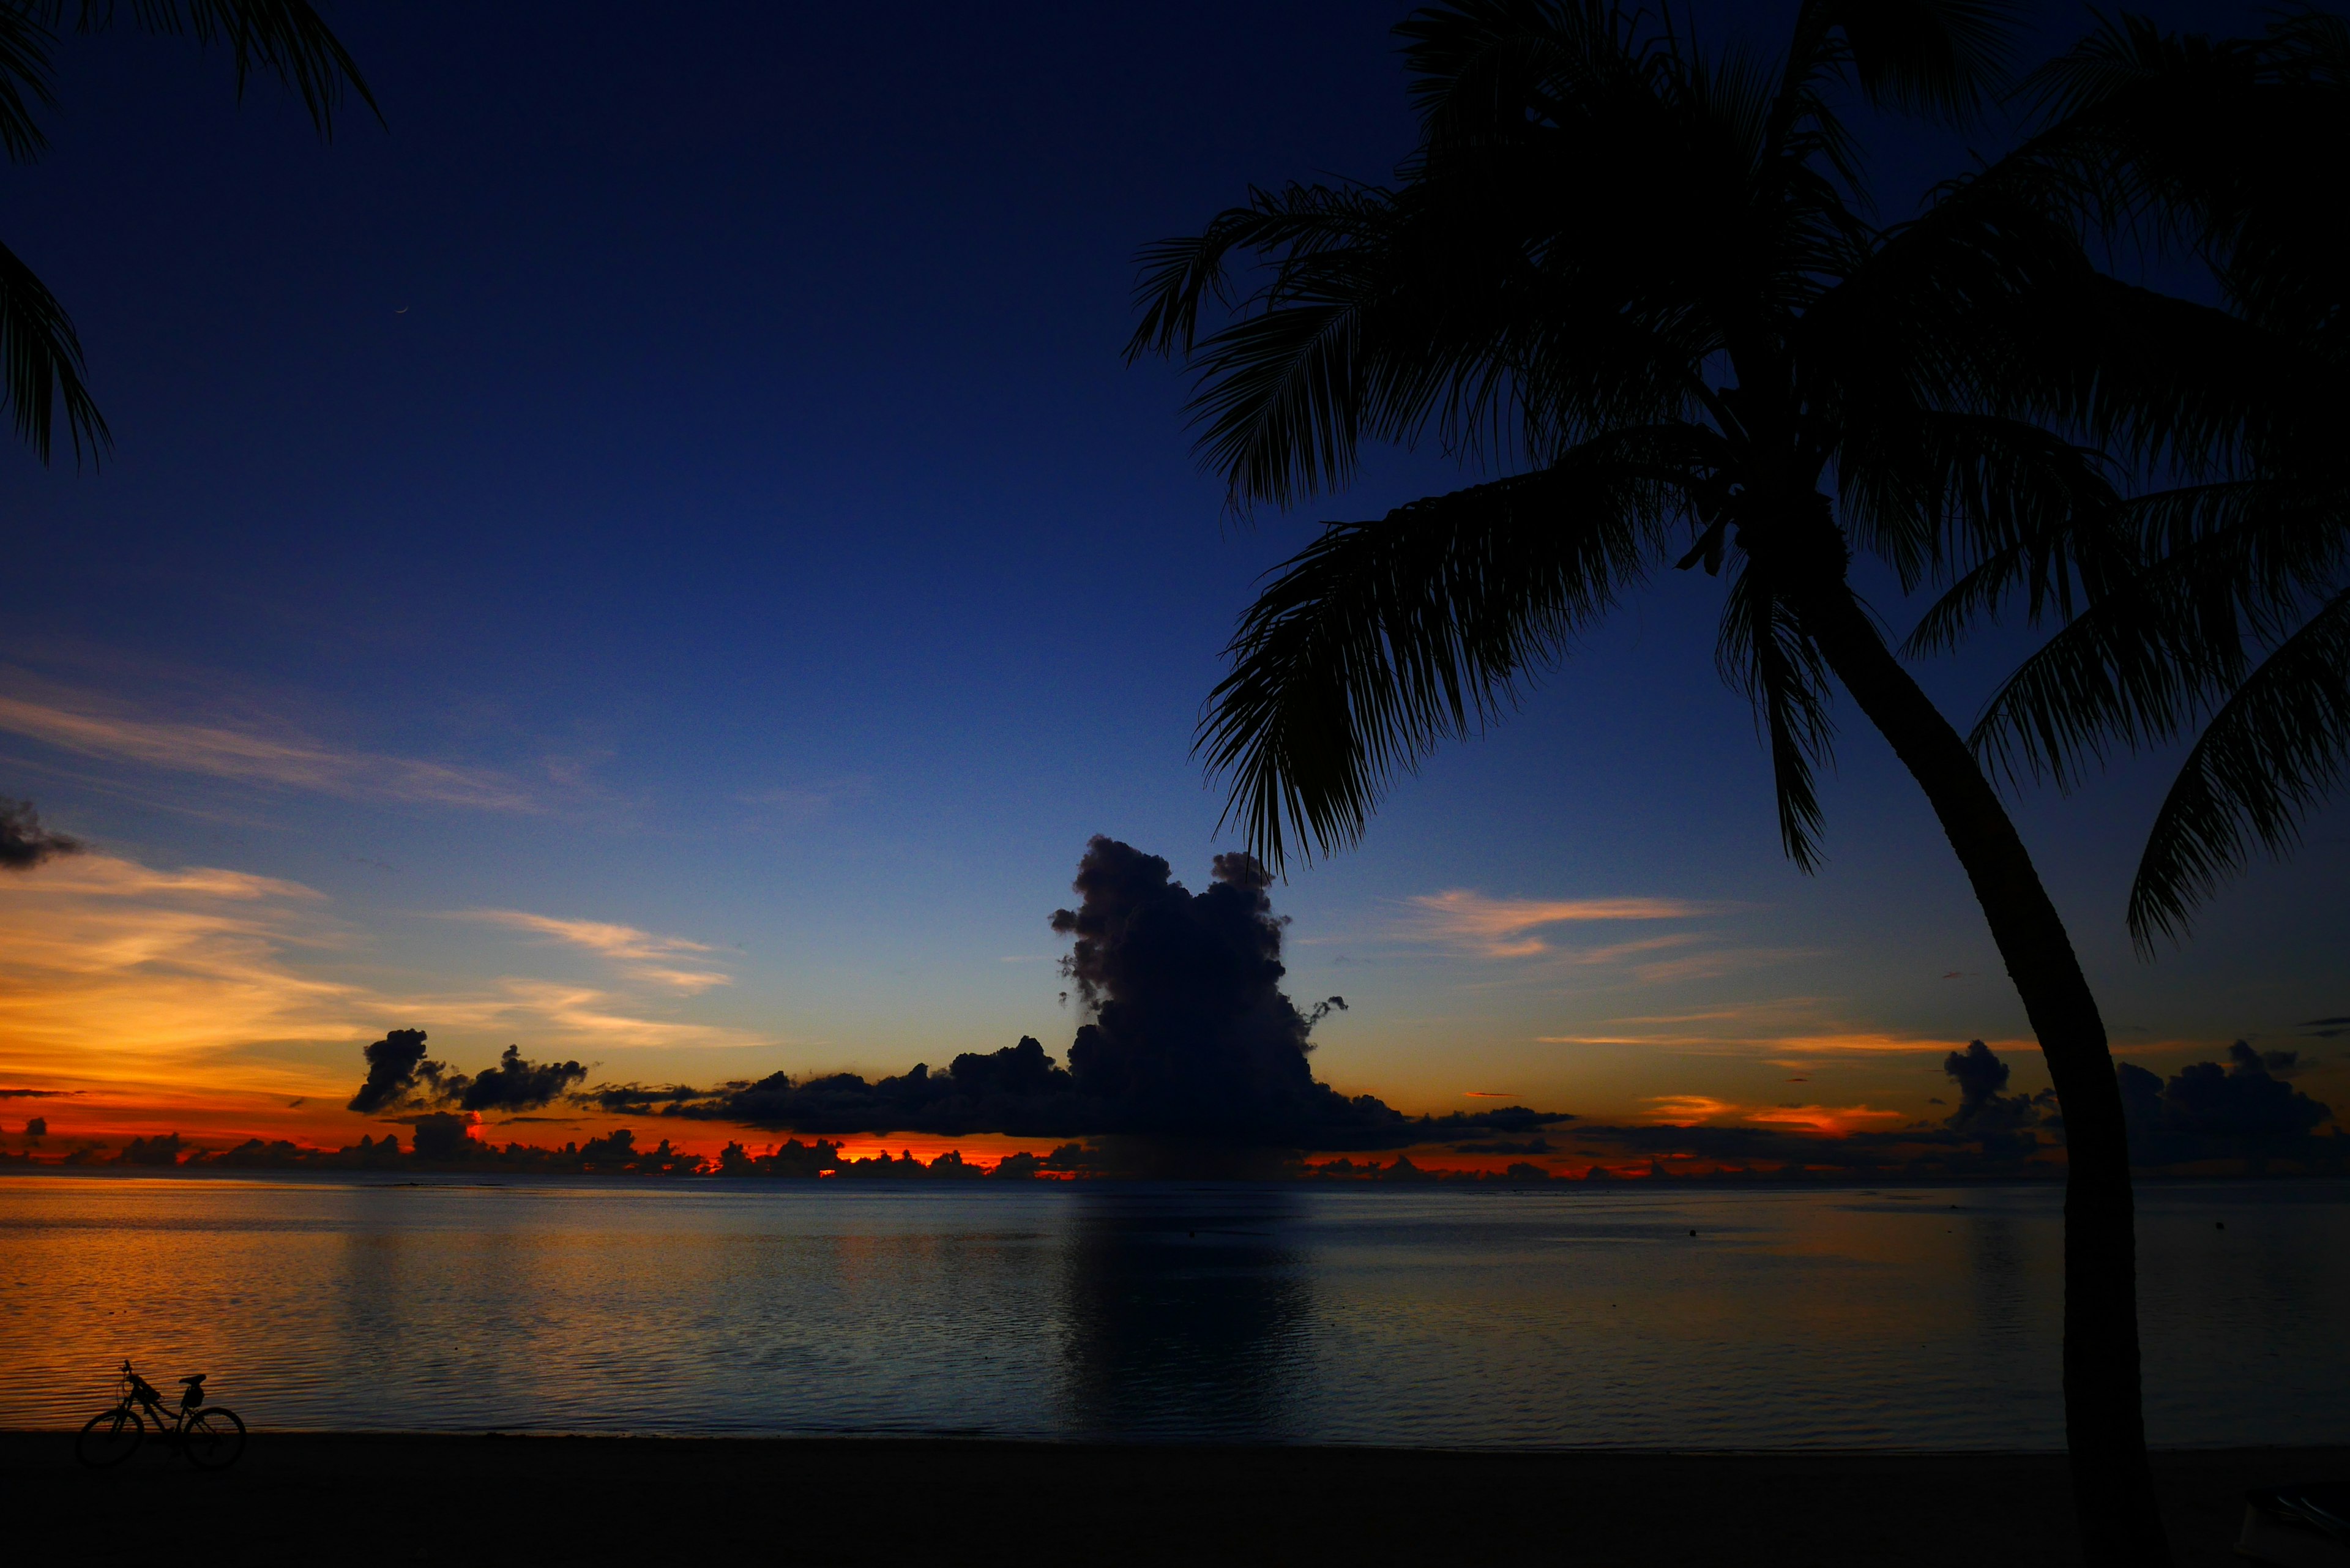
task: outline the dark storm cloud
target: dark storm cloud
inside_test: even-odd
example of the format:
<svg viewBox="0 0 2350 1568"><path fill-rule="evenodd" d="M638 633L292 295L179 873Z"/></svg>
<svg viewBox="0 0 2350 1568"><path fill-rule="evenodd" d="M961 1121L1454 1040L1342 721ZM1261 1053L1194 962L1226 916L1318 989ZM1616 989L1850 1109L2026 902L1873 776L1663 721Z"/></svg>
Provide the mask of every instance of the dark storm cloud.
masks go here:
<svg viewBox="0 0 2350 1568"><path fill-rule="evenodd" d="M179 1134L173 1133L134 1138L128 1143L118 1157L118 1163L130 1166L161 1167L176 1165L182 1151L188 1147Z"/></svg>
<svg viewBox="0 0 2350 1568"><path fill-rule="evenodd" d="M586 1078L588 1069L577 1061L535 1064L523 1060L516 1046L510 1044L503 1054L498 1064L453 1087L459 1108L465 1111L525 1111L544 1106Z"/></svg>
<svg viewBox="0 0 2350 1568"><path fill-rule="evenodd" d="M56 857L81 853L88 847L82 840L42 827L34 804L28 801L0 802L0 869L27 871Z"/></svg>
<svg viewBox="0 0 2350 1568"><path fill-rule="evenodd" d="M412 1125L412 1151L418 1159L430 1162L461 1160L477 1149L469 1133L473 1122L471 1117L444 1112L432 1112L416 1118Z"/></svg>
<svg viewBox="0 0 2350 1568"><path fill-rule="evenodd" d="M367 1078L348 1105L348 1109L369 1115L430 1094L437 1094L443 1064L425 1059L427 1032L415 1029L396 1029L362 1049L368 1066Z"/></svg>
<svg viewBox="0 0 2350 1568"><path fill-rule="evenodd" d="M966 1053L935 1073L926 1063L874 1083L852 1073L795 1080L784 1074L700 1090L680 1085L603 1085L572 1095L572 1103L608 1112L675 1116L805 1133L913 1132L956 1135L987 1131L1041 1137L1121 1135L1325 1149L1386 1148L1482 1132L1525 1134L1574 1118L1520 1106L1411 1119L1369 1095L1348 1098L1314 1079L1307 1060L1314 1024L1346 1003L1335 996L1301 1011L1282 990L1284 919L1272 913L1264 869L1245 854L1216 857L1209 887L1196 895L1172 877L1169 862L1104 836L1091 839L1073 886L1079 904L1053 913L1052 928L1075 940L1062 970L1092 1018L1078 1029L1065 1068L1032 1036L993 1053Z"/></svg>
<svg viewBox="0 0 2350 1568"><path fill-rule="evenodd" d="M2278 1079L2291 1079L2314 1064L2314 1059L2304 1059L2303 1053L2295 1050L2268 1050L2257 1053L2257 1060L2268 1074ZM2241 1060L2252 1054L2251 1047L2245 1042L2237 1042L2230 1050L2230 1060Z"/></svg>
<svg viewBox="0 0 2350 1568"><path fill-rule="evenodd" d="M1950 1130L1981 1145L1986 1154L2026 1157L2040 1142L2032 1129L2043 1124L2054 1104L2053 1090L2035 1096L2002 1094L2011 1077L2012 1068L1980 1039L1970 1042L1966 1051L1950 1053L1943 1063L1944 1072L1960 1090L1960 1104L1944 1121Z"/></svg>
<svg viewBox="0 0 2350 1568"><path fill-rule="evenodd" d="M1944 1073L1960 1087L1963 1106L1978 1104L1998 1094L2009 1083L2012 1068L1995 1055L1981 1039L1970 1041L1963 1053L1953 1052L1945 1056Z"/></svg>
<svg viewBox="0 0 2350 1568"><path fill-rule="evenodd" d="M363 1049L369 1075L347 1108L369 1115L409 1108L519 1111L543 1107L585 1079L588 1069L577 1061L538 1064L527 1061L510 1044L497 1064L474 1076L452 1071L444 1064L425 1057L427 1033L421 1030L395 1030Z"/></svg>
<svg viewBox="0 0 2350 1568"><path fill-rule="evenodd" d="M2145 1164L2173 1164L2202 1159L2340 1157L2340 1137L2317 1138L2315 1130L2331 1117L2331 1107L2287 1084L2272 1067L2267 1056L2240 1040L2229 1048L2230 1066L2210 1062L2190 1064L2167 1080L2125 1063L2117 1072L2136 1158ZM2288 1072L2297 1065L2297 1059L2284 1064Z"/></svg>

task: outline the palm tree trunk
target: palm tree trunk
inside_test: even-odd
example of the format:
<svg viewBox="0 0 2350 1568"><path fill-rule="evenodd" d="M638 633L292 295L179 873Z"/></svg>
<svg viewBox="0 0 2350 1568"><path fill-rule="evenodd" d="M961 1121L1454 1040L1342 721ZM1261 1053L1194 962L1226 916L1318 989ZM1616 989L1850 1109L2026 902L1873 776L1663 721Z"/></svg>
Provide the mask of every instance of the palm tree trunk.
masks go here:
<svg viewBox="0 0 2350 1568"><path fill-rule="evenodd" d="M1796 597L1807 628L1825 660L1926 793L1970 881L2043 1052L2060 1104L2067 1148L2064 1383L2073 1489L2086 1562L2097 1568L2168 1568L2170 1560L2144 1441L2136 1297L2133 1199L2123 1108L2105 1026L2064 926L2006 811L1965 742L1889 650L1840 576Z"/></svg>

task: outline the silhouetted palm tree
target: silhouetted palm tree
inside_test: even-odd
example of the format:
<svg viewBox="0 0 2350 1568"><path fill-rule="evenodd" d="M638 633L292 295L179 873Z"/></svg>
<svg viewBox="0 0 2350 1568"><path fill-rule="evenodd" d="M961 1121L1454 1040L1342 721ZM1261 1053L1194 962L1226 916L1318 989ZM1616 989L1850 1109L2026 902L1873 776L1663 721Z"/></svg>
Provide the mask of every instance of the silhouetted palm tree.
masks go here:
<svg viewBox="0 0 2350 1568"><path fill-rule="evenodd" d="M1829 742L1828 677L1840 682L1925 791L1966 871L2047 1058L2068 1143L2064 1385L2075 1500L2092 1561L2147 1564L2168 1560L2143 1446L2127 1143L2106 1030L2066 932L2006 811L1965 741L1897 659L1847 578L1855 551L1877 556L1908 587L1948 584L1920 638L1944 640L2008 597L2064 618L2134 581L2145 556L2115 480L2243 417L2248 388L2200 377L2237 325L2212 309L2123 285L2094 265L2082 223L2103 201L2084 141L2042 142L1939 189L1914 221L1876 221L1837 97L1953 119L1997 88L2012 12L1990 0L1805 0L1778 60L1703 53L1670 16L1567 0L1464 0L1402 25L1420 140L1393 186L1285 186L1147 252L1134 352L1181 352L1198 367L1201 448L1239 504L1290 504L1351 477L1361 442L1430 434L1516 472L1326 531L1282 567L1242 620L1199 740L1254 849L1270 862L1354 842L1399 767L1504 713L1575 634L1663 564L1728 574L1717 659L1752 696L1773 759L1784 847L1808 868L1820 820L1811 774ZM1233 310L1220 328L1200 325L1211 300ZM1255 258L1253 283L1233 282L1233 259Z"/></svg>
<svg viewBox="0 0 2350 1568"><path fill-rule="evenodd" d="M2258 845L2282 853L2350 765L2350 279L2343 268L2338 228L2350 204L2350 29L2340 18L2306 13L2276 21L2259 37L2218 40L2168 35L2130 17L2106 26L2042 73L2040 83L2058 119L2035 152L2069 174L2106 222L2207 266L2233 321L2210 325L2193 352L2217 398L2157 456L2182 482L2131 499L2128 523L2148 564L2104 593L2027 660L1988 705L1972 739L2003 766L2070 784L2113 742L2134 747L2196 734L2183 768L2159 810L2130 891L2127 924L2143 951L2160 935L2183 936L2190 910Z"/></svg>
<svg viewBox="0 0 2350 1568"><path fill-rule="evenodd" d="M372 109L377 106L354 61L307 0L132 0L130 9L138 26L151 33L192 34L203 45L225 40L234 54L239 90L256 68L271 72L299 92L319 134L331 137L333 114L347 87ZM46 462L51 458L56 417L60 410L78 457L86 445L95 457L111 438L84 380L82 351L70 319L52 293L14 252L0 244L0 392L19 434ZM106 30L116 17L112 0L0 0L0 147L13 162L31 163L49 146L36 112L54 106L50 64L69 15L73 30L84 34Z"/></svg>

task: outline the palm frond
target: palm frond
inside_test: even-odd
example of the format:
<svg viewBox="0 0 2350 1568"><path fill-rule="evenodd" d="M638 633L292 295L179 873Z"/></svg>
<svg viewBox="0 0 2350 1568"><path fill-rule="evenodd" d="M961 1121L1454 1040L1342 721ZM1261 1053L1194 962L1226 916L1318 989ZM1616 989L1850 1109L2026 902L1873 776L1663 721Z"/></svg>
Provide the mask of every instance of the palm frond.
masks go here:
<svg viewBox="0 0 2350 1568"><path fill-rule="evenodd" d="M1622 437L1543 471L1410 504L1373 523L1335 524L1281 566L1244 616L1228 650L1232 668L1209 698L1195 745L1212 774L1231 778L1225 820L1238 819L1252 851L1278 870L1293 847L1305 857L1355 843L1398 770L1409 770L1442 739L1471 734L1514 705L1528 680L1657 560L1670 512L1669 472L1686 438L1668 431L1650 441Z"/></svg>
<svg viewBox="0 0 2350 1568"><path fill-rule="evenodd" d="M49 144L35 116L36 109L55 108L50 57L56 42L55 34L25 10L16 5L0 5L0 148L13 162L32 162Z"/></svg>
<svg viewBox="0 0 2350 1568"><path fill-rule="evenodd" d="M51 459L56 419L60 408L78 462L86 446L94 462L111 442L108 428L83 380L83 355L73 325L61 306L42 282L15 254L0 244L0 390L17 431L46 463Z"/></svg>
<svg viewBox="0 0 2350 1568"><path fill-rule="evenodd" d="M2241 480L2173 490L2134 499L2127 507L2144 543L2146 567L2106 590L2020 665L1992 695L1970 734L1970 744L2010 778L2047 776L2066 790L2116 746L2132 750L2180 735L2245 679L2251 646L2285 638L2312 597L2329 594L2350 546L2339 527L2343 498L2329 487L2313 491L2271 480Z"/></svg>
<svg viewBox="0 0 2350 1568"><path fill-rule="evenodd" d="M2126 919L2140 951L2150 951L2157 935L2183 938L2191 911L2229 874L2241 868L2254 843L2277 855L2295 845L2303 820L2337 787L2350 761L2350 588L2334 597L2250 672L2207 724L2159 810L2131 889Z"/></svg>
<svg viewBox="0 0 2350 1568"><path fill-rule="evenodd" d="M1798 11L1773 119L1774 145L1786 141L1805 120L1825 118L1825 88L1847 77L1871 106L1953 122L1964 121L2005 88L2013 42L2026 13L2022 6L1999 0L1805 0Z"/></svg>
<svg viewBox="0 0 2350 1568"><path fill-rule="evenodd" d="M1827 668L1793 607L1773 590L1768 576L1750 560L1738 568L1729 587L1717 644L1717 665L1726 681L1749 695L1759 732L1771 755L1779 826L1784 851L1806 874L1817 868L1823 819L1814 782L1814 766L1827 758L1834 728L1826 708Z"/></svg>
<svg viewBox="0 0 2350 1568"><path fill-rule="evenodd" d="M331 139L335 116L348 91L381 121L381 112L355 60L307 0L130 0L135 24L149 33L193 36L204 47L225 41L233 55L240 96L252 75L260 70L272 75L298 93L320 136ZM75 30L91 34L112 26L118 10L116 0L75 0ZM56 27L67 11L67 0L15 0L21 8Z"/></svg>

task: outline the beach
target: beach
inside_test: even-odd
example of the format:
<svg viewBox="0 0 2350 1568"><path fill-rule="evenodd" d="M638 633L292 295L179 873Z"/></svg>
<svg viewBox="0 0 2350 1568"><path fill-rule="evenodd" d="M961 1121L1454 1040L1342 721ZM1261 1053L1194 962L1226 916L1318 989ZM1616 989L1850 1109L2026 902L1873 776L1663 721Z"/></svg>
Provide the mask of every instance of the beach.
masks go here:
<svg viewBox="0 0 2350 1568"><path fill-rule="evenodd" d="M2069 1565L2079 1561L2060 1455L1480 1453L1371 1449L1036 1444L951 1440L255 1434L241 1463L223 1474L199 1472L153 1442L115 1471L78 1468L68 1432L0 1433L0 1476L14 1555L24 1561L130 1560L159 1548L192 1562L689 1562L720 1557L912 1565L971 1558L1116 1563L1702 1563L1822 1568L1844 1564ZM2158 1454L2156 1466L2180 1568L2241 1563L2230 1554L2246 1488L2350 1476L2350 1448L2202 1450Z"/></svg>

